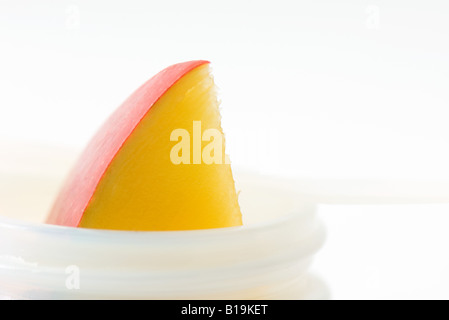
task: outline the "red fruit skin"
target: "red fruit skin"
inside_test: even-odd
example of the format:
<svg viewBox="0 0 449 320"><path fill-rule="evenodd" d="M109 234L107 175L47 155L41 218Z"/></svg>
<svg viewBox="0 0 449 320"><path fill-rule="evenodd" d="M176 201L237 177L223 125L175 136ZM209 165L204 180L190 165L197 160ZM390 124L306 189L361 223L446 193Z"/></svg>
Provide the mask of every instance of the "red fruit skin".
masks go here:
<svg viewBox="0 0 449 320"><path fill-rule="evenodd" d="M136 90L108 119L92 139L84 151L69 175L60 192L46 221L48 224L52 224L71 227L78 227L85 211L98 185L113 159L134 130L150 109L176 82L189 72L196 68L210 62L203 60L196 60L173 65L165 69L153 77Z"/></svg>

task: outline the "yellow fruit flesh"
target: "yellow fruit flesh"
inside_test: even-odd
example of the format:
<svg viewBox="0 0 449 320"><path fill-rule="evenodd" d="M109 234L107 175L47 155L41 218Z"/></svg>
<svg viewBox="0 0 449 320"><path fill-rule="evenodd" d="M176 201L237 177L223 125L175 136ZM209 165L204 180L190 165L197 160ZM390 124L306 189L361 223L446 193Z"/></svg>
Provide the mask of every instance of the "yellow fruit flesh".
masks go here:
<svg viewBox="0 0 449 320"><path fill-rule="evenodd" d="M216 96L215 86L207 65L203 65L191 71L179 80L156 102L119 151L110 165L99 184L83 216L79 226L89 228L123 230L150 230L154 231L173 230L185 230L230 227L242 225L242 220L230 164L193 164L193 121L201 121L202 130L217 129L222 134L219 106ZM186 129L190 134L190 164L174 164L170 159L171 150L178 142L169 140L174 129ZM225 155L224 148L224 141L221 154ZM202 142L204 147L208 142Z"/></svg>

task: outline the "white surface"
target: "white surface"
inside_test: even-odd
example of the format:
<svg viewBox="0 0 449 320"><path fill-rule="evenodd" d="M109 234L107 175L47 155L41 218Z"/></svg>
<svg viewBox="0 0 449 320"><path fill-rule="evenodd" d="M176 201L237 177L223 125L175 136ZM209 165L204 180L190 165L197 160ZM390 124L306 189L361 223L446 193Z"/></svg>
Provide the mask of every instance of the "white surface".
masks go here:
<svg viewBox="0 0 449 320"><path fill-rule="evenodd" d="M319 214L326 224L328 235L325 245L318 255L312 267L326 282L330 289L332 299L449 299L449 204L432 205L322 205L319 209Z"/></svg>

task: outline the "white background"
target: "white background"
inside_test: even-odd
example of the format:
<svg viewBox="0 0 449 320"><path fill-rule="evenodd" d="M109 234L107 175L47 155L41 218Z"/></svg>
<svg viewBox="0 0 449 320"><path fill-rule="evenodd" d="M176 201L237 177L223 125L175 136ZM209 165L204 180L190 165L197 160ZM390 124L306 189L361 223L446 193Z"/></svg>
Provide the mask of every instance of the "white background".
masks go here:
<svg viewBox="0 0 449 320"><path fill-rule="evenodd" d="M260 172L312 179L364 179L390 181L438 180L449 184L449 2L443 0L413 1L390 0L302 1L44 1L10 1L0 0L0 142L27 141L35 145L59 145L69 148L82 148L107 116L137 87L157 72L173 63L196 59L211 60L222 103L223 125L227 136L228 150L235 165L245 166ZM449 297L448 219L449 207L445 205L396 205L321 206L320 210L329 230L328 240L315 265L317 272L326 280L335 298L386 298ZM428 193L426 182L421 182L421 190Z"/></svg>

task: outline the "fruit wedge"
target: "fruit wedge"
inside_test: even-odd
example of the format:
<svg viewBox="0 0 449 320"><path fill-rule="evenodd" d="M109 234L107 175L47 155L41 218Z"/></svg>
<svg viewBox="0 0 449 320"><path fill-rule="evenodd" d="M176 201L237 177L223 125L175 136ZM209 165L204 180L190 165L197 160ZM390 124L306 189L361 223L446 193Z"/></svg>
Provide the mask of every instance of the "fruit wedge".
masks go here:
<svg viewBox="0 0 449 320"><path fill-rule="evenodd" d="M207 145L220 140L223 136L215 85L207 61L190 61L168 67L140 87L116 110L90 142L66 181L47 219L47 223L67 226L102 229L148 231L186 230L231 227L242 225L242 219L230 164L226 161L217 161L217 156L224 155L225 142L213 144L216 148L207 149ZM221 136L205 134L211 130ZM201 155L207 155L208 159L202 159ZM210 158L216 159L211 163Z"/></svg>

